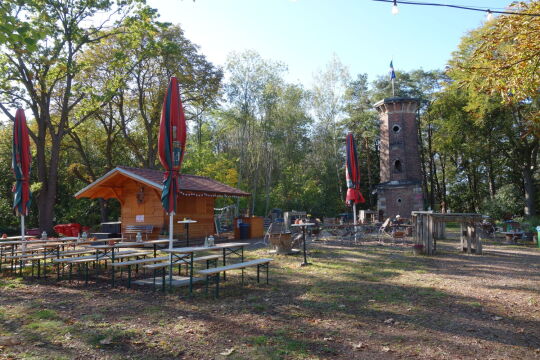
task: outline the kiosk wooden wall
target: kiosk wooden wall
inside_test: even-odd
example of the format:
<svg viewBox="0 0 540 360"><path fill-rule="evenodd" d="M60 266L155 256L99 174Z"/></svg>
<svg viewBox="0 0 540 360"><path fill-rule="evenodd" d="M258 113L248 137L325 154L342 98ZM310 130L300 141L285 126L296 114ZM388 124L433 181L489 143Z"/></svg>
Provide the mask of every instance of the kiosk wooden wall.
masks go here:
<svg viewBox="0 0 540 360"><path fill-rule="evenodd" d="M161 204L161 193L153 188L132 180L123 183L119 189L119 200L121 204L121 210L122 230L124 231L127 225L154 225L154 231L151 237L157 238L160 233L168 233L169 217L164 211ZM176 222L187 217L198 222L189 226L189 234L190 238L200 238L215 233L214 216L214 210L215 198L206 196L186 196L182 195L178 197L177 210L178 213L174 216L174 233L176 239L183 239L185 231L183 225ZM137 221L137 216L143 216L142 221Z"/></svg>

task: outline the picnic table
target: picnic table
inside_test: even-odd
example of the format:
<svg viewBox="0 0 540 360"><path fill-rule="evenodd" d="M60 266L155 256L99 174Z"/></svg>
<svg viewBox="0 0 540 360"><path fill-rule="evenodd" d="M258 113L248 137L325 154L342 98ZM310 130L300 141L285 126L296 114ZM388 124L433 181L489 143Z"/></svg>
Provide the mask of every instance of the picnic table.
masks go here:
<svg viewBox="0 0 540 360"><path fill-rule="evenodd" d="M186 220L177 221L178 224L184 224L186 232L186 245L189 246L189 225L195 223L197 223L197 221L195 220L186 219Z"/></svg>
<svg viewBox="0 0 540 360"><path fill-rule="evenodd" d="M227 255L233 254L238 256L241 260L242 263L244 259L244 247L250 244L249 243L237 242L230 242L226 243L222 243L207 247L202 246L192 247L186 247L167 249L162 250L169 254L169 287L172 287L172 270L174 265L179 264L187 264L189 267L189 291L192 295L193 285L193 263L194 253L205 251L222 251L223 260L223 266L226 266L226 261ZM226 280L226 276L224 272L224 280Z"/></svg>
<svg viewBox="0 0 540 360"><path fill-rule="evenodd" d="M122 248L136 247L140 247L144 246L145 242L120 242L112 244L92 245L86 245L83 247L94 249L96 250L96 261L110 259L113 264L115 261L115 250ZM114 286L115 280L115 272L114 267L111 267L111 281ZM113 239L107 239L110 241L118 240L115 238ZM96 270L99 271L99 265Z"/></svg>
<svg viewBox="0 0 540 360"><path fill-rule="evenodd" d="M162 244L169 244L169 239L155 239L157 240L153 240L145 241L144 244L151 244L153 245L154 257L156 257L157 251L157 245ZM176 242L176 239L173 239L173 244L175 240Z"/></svg>
<svg viewBox="0 0 540 360"><path fill-rule="evenodd" d="M315 223L301 223L297 224L293 224L290 226L295 227L301 227L303 236L303 254L304 262L300 264L302 265L300 266L306 266L311 264L307 262L306 245L306 227L310 227L315 225Z"/></svg>
<svg viewBox="0 0 540 360"><path fill-rule="evenodd" d="M505 237L506 241L510 242L514 244L518 242L517 241L518 239L522 239L525 232L523 231L510 231L506 232L501 232Z"/></svg>

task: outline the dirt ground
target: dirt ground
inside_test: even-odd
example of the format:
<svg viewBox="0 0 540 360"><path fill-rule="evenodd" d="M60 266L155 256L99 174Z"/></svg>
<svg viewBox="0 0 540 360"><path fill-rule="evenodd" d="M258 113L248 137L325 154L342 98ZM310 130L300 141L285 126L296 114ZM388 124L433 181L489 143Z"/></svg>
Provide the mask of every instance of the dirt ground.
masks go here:
<svg viewBox="0 0 540 360"><path fill-rule="evenodd" d="M254 269L248 270L246 285L241 288L239 272L230 272L219 299L205 294L203 287L198 286L190 298L185 288L171 294L140 287L129 289L122 285L112 290L105 279L92 279L87 287L81 280L73 282L11 277L3 273L0 278L0 359L359 359L540 359L540 250L532 247L495 244L484 245L485 254L481 256L460 254L456 239L438 242L438 255L430 257L413 255L410 244L363 242L357 245L337 242L310 243L310 266L300 267L301 256L276 256L271 266L269 285L256 283ZM246 252L248 258L268 257L266 248Z"/></svg>

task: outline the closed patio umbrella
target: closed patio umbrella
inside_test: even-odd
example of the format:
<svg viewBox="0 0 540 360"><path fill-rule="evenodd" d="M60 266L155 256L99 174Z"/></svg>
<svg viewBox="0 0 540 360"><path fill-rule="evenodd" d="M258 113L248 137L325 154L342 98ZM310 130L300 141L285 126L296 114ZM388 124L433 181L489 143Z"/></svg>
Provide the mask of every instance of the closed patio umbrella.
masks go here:
<svg viewBox="0 0 540 360"><path fill-rule="evenodd" d="M31 201L31 195L29 183L30 169L31 161L29 136L24 111L21 109L17 109L14 122L13 133L12 160L12 167L16 181L13 188L14 198L13 208L16 215L21 216L21 240L25 240L25 218L28 214ZM23 243L23 250L26 248Z"/></svg>
<svg viewBox="0 0 540 360"><path fill-rule="evenodd" d="M349 133L346 138L346 152L347 156L346 169L347 192L346 197L346 203L353 206L353 219L356 230L357 221L356 204L366 202L360 191L360 174L357 155L356 147L353 135ZM356 241L356 231L355 232L355 243Z"/></svg>
<svg viewBox="0 0 540 360"><path fill-rule="evenodd" d="M171 77L167 91L164 100L162 110L158 142L159 156L161 163L165 169L161 200L163 207L170 217L169 226L169 248L172 248L173 240L173 217L176 212L177 198L179 178L179 173L185 150L186 136L186 125L185 118L181 101L176 77Z"/></svg>

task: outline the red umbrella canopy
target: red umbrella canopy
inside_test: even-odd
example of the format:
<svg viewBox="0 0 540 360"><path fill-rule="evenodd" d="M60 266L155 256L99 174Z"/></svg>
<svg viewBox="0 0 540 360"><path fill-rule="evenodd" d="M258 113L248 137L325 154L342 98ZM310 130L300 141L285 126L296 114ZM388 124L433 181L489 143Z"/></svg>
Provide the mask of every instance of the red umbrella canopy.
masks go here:
<svg viewBox="0 0 540 360"><path fill-rule="evenodd" d="M178 83L176 77L171 77L167 91L164 100L162 110L158 142L159 156L161 163L165 169L162 193L162 204L164 209L168 213L176 212L176 200L178 189L178 177L185 151L186 135L186 123L183 109L179 94Z"/></svg>
<svg viewBox="0 0 540 360"><path fill-rule="evenodd" d="M346 198L346 203L349 205L361 203L364 203L365 201L360 191L360 174L357 155L356 147L353 135L349 133L346 138L346 150L347 154L346 173L346 179L348 188Z"/></svg>
<svg viewBox="0 0 540 360"><path fill-rule="evenodd" d="M31 200L31 196L29 183L31 159L29 135L24 112L21 108L16 111L13 133L12 162L12 167L15 177L16 182L13 188L14 198L13 208L16 215L23 216L27 216Z"/></svg>

